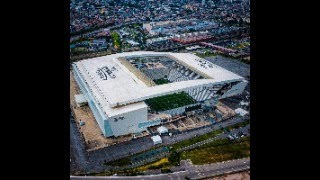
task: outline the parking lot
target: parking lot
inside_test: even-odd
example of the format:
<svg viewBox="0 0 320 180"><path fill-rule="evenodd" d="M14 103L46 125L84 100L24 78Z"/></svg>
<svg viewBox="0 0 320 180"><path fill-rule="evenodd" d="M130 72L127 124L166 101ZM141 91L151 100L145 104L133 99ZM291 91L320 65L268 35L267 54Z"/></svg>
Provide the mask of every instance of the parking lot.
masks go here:
<svg viewBox="0 0 320 180"><path fill-rule="evenodd" d="M210 57L206 57L204 58L211 62L226 69L243 77L248 80L249 80L250 76L250 65L244 63L237 60L221 56L217 55L218 56Z"/></svg>

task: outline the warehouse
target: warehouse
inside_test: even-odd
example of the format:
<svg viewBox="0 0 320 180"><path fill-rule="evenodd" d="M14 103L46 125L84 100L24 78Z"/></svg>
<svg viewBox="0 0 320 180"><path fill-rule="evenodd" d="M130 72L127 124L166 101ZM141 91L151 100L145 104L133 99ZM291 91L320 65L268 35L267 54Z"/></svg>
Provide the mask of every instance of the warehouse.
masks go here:
<svg viewBox="0 0 320 180"><path fill-rule="evenodd" d="M107 137L138 133L145 131L147 127L161 124L161 118L148 119L148 114L152 113L157 114L168 114L168 117L183 113L186 109L200 104L206 101L216 101L219 99L236 95L241 94L247 83L243 78L192 54L186 53L152 52L144 51L135 51L116 54L84 60L73 63L73 72L75 79L93 114L103 134ZM154 83L159 77L163 78L161 82L166 82L160 84Z"/></svg>

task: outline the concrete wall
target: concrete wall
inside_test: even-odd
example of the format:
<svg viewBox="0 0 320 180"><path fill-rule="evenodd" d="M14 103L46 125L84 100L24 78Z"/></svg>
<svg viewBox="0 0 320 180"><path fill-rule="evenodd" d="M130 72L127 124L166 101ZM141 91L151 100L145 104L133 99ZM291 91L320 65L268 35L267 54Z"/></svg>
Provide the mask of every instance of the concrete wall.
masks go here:
<svg viewBox="0 0 320 180"><path fill-rule="evenodd" d="M106 124L105 126L105 120L107 120L107 118L103 112L100 108L101 107L96 106L97 103L86 84L81 77L81 76L75 65L73 65L74 69L74 72L73 70L74 77L81 91L88 102L88 104L91 110L92 111L96 121L98 124L104 135L105 136L112 136L113 134L112 130L109 128L108 130L109 124ZM107 127L107 131L106 129Z"/></svg>
<svg viewBox="0 0 320 180"><path fill-rule="evenodd" d="M103 133L105 137L116 136L125 135L125 134L141 132L142 131L147 129L145 128L139 128L137 124L148 121L147 120L147 107L134 111L116 116L110 117L107 118L100 107L96 106L97 103L86 84L81 77L81 76L75 65L74 66L74 76L84 96L87 100L89 106L93 113L94 117ZM116 122L114 118L118 118ZM121 120L120 117L124 117Z"/></svg>
<svg viewBox="0 0 320 180"><path fill-rule="evenodd" d="M125 135L125 134L141 132L142 131L147 129L145 128L139 128L138 125L139 123L146 122L147 120L147 107L141 109L130 112L115 116L111 117L107 120L113 132L113 135L116 136ZM122 119L120 118L123 117ZM116 121L115 119L116 117Z"/></svg>
<svg viewBox="0 0 320 180"><path fill-rule="evenodd" d="M172 115L172 116L179 115L185 112L185 109L188 107L194 106L200 104L198 103L194 104L193 104L185 106L179 107L177 108L164 111L161 113L164 113Z"/></svg>

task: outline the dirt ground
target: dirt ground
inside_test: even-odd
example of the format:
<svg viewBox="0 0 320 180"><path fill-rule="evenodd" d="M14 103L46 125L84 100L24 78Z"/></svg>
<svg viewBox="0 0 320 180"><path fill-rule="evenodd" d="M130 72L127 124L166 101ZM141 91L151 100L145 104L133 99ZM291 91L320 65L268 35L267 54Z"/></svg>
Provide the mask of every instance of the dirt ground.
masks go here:
<svg viewBox="0 0 320 180"><path fill-rule="evenodd" d="M184 131L192 129L197 128L211 124L209 123L211 122L199 120L194 117L191 117L182 119L172 122L170 122L165 124L152 127L151 130L154 132L156 132L156 128L163 126L170 130L171 129L175 130Z"/></svg>
<svg viewBox="0 0 320 180"><path fill-rule="evenodd" d="M114 138L108 138L104 137L100 128L94 117L92 112L89 107L90 106L77 107L74 99L74 95L77 94L81 93L79 88L75 80L72 72L70 72L70 106L74 113L75 119L79 128L80 132L83 136L86 142L86 147L87 151L90 151L102 148L108 146L116 144L121 142L128 141L132 139L132 135L122 136L121 136ZM79 126L79 124L80 120L86 123L82 126ZM142 137L148 134L144 133L143 133Z"/></svg>
<svg viewBox="0 0 320 180"><path fill-rule="evenodd" d="M222 117L225 118L231 117L236 115L235 111L233 110L232 109L221 102L218 102L217 106L216 106L219 111L222 112L223 116L222 114Z"/></svg>

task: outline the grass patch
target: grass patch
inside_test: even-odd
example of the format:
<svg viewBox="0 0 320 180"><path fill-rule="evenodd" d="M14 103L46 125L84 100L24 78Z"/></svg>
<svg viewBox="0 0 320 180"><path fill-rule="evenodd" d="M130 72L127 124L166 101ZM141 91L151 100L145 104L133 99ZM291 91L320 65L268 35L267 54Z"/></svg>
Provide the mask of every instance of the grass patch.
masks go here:
<svg viewBox="0 0 320 180"><path fill-rule="evenodd" d="M129 165L131 164L131 160L130 157L124 157L126 158L122 158L115 161L105 163L105 165L114 166L124 166Z"/></svg>
<svg viewBox="0 0 320 180"><path fill-rule="evenodd" d="M161 147L156 149L152 149L145 152L134 155L131 158L131 162L134 163L132 162L137 162L147 159L151 158L159 154L166 153L164 152L169 152L169 151L168 147L164 146L166 147Z"/></svg>
<svg viewBox="0 0 320 180"><path fill-rule="evenodd" d="M250 137L245 137L235 141L230 141L226 139L223 139L212 142L192 150L186 151L181 153L181 159L192 159L190 160L194 163L193 164L199 165L219 162L233 159L242 158L250 156Z"/></svg>
<svg viewBox="0 0 320 180"><path fill-rule="evenodd" d="M178 153L174 151L174 152L171 153L168 159L169 160L169 164L172 166L176 166L180 165L180 153Z"/></svg>
<svg viewBox="0 0 320 180"><path fill-rule="evenodd" d="M162 168L161 171L161 173L171 173L173 172L169 169L171 168L165 167L167 168Z"/></svg>
<svg viewBox="0 0 320 180"><path fill-rule="evenodd" d="M159 97L152 98L145 101L150 107L152 110L157 111L163 111L180 107L195 103L195 100L187 94L184 92L179 92L181 93L177 93L163 96Z"/></svg>
<svg viewBox="0 0 320 180"><path fill-rule="evenodd" d="M165 147L154 147L146 151L135 154L134 155L123 158L113 161L105 163L105 165L112 166L125 166L130 165L135 162L141 161L147 159L148 159L157 155L165 152L169 152L169 151L168 147L164 146Z"/></svg>
<svg viewBox="0 0 320 180"><path fill-rule="evenodd" d="M216 130L203 135L199 136L189 139L179 142L173 145L172 146L172 150L174 151L183 147L185 147L196 143L207 139L212 138L219 134L223 132L223 131L219 129L220 130Z"/></svg>
<svg viewBox="0 0 320 180"><path fill-rule="evenodd" d="M244 121L227 127L225 129L230 132L231 130L236 129L247 126L249 123L250 125L250 120L248 119Z"/></svg>
<svg viewBox="0 0 320 180"><path fill-rule="evenodd" d="M161 159L156 161L149 164L145 165L135 168L136 171L140 172L145 171L151 169L156 169L163 168L164 166L169 164L169 162L168 158L163 158Z"/></svg>
<svg viewBox="0 0 320 180"><path fill-rule="evenodd" d="M120 49L121 48L121 44L120 35L118 33L114 32L113 33L112 31L111 36L113 39L113 44L115 48L116 49Z"/></svg>
<svg viewBox="0 0 320 180"><path fill-rule="evenodd" d="M135 172L142 172L148 170L157 169L161 169L161 172L165 173L169 173L171 172L170 167L173 166L178 166L180 162L180 153L174 152L172 152L169 157L166 157L148 164L135 168L134 169Z"/></svg>
<svg viewBox="0 0 320 180"><path fill-rule="evenodd" d="M170 83L170 81L166 79L155 79L157 80L153 80L157 85L166 84Z"/></svg>
<svg viewBox="0 0 320 180"><path fill-rule="evenodd" d="M204 53L196 53L196 55L202 58L207 57L213 57L218 55L221 53L209 51L205 51Z"/></svg>
<svg viewBox="0 0 320 180"><path fill-rule="evenodd" d="M121 173L130 174L138 174L144 171L154 169L160 169L164 172L170 172L169 167L174 166L178 166L181 160L190 159L193 163L198 165L219 162L234 159L246 157L250 156L250 137L244 137L234 141L230 141L227 139L222 139L211 142L190 150L181 153L177 153L176 150L216 136L217 135L223 132L223 130L219 129L200 136L195 137L190 139L179 142L171 146L170 152L171 152L169 156L145 165L135 168L129 170L119 171L118 170L117 174ZM151 157L159 152L163 152L167 147L160 147L143 152L139 153L130 157L123 158L115 161L106 163L106 165L117 166L123 166L130 165L132 161L136 161ZM230 130L236 128L243 127L251 123L249 119L246 121L232 125ZM117 172L103 172L102 175L111 175Z"/></svg>

